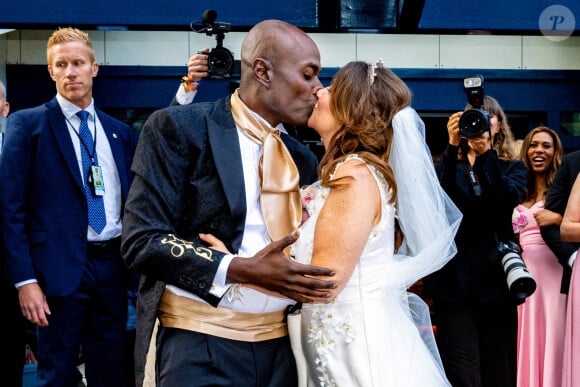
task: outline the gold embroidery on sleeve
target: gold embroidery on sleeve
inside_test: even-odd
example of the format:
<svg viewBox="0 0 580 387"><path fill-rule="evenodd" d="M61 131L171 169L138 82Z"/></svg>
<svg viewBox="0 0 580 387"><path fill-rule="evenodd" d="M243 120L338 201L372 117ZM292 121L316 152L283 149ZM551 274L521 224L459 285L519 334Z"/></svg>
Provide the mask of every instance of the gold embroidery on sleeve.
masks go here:
<svg viewBox="0 0 580 387"><path fill-rule="evenodd" d="M171 244L171 253L174 257L178 258L184 255L186 249L191 250L199 257L213 262L212 256L212 252L210 249L203 247L195 247L192 242L186 241L182 239L177 238L174 234L168 234L168 238L163 238L161 241L162 244Z"/></svg>

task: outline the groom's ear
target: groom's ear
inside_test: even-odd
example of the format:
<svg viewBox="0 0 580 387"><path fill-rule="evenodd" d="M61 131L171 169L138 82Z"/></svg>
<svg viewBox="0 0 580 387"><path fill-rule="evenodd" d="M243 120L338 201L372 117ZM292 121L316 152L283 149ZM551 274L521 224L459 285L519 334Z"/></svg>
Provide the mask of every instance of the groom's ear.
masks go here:
<svg viewBox="0 0 580 387"><path fill-rule="evenodd" d="M253 63L253 70L255 78L263 85L268 88L271 80L273 67L270 61L266 59L262 58L256 58Z"/></svg>

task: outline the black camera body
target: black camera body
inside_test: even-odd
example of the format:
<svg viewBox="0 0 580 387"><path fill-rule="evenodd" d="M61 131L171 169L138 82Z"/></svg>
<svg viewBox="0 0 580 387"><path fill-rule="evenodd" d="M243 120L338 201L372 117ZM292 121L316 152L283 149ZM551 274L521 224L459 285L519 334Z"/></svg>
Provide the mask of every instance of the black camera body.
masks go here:
<svg viewBox="0 0 580 387"><path fill-rule="evenodd" d="M483 84L484 78L480 75L472 75L464 78L464 88L467 95L467 99L473 108L464 112L460 118L459 122L460 136L468 139L480 137L485 131L489 131L491 127L489 113L481 108L483 104L484 98Z"/></svg>
<svg viewBox="0 0 580 387"><path fill-rule="evenodd" d="M232 53L226 48L222 46L218 46L209 51L198 51L199 54L203 54L208 55L208 77L212 79L222 79L231 77L234 63L234 58Z"/></svg>
<svg viewBox="0 0 580 387"><path fill-rule="evenodd" d="M232 74L234 66L234 58L232 52L223 46L223 41L226 33L231 30L231 23L216 22L217 14L215 10L209 9L204 12L202 16L202 27L198 29L194 28L193 23L191 27L194 31L211 36L215 34L217 43L216 47L208 51L197 51L199 53L208 55L208 78L215 79L219 79L230 78Z"/></svg>
<svg viewBox="0 0 580 387"><path fill-rule="evenodd" d="M526 298L533 294L536 288L536 282L528 270L520 254L520 247L513 241L506 242L499 242L497 248L497 252L506 277L506 281L510 292L518 305L524 302Z"/></svg>

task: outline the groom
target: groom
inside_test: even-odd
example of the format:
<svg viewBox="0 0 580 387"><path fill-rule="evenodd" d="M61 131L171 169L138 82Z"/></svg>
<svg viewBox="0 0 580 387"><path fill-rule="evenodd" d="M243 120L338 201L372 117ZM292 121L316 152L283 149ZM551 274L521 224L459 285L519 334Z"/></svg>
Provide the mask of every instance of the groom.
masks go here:
<svg viewBox="0 0 580 387"><path fill-rule="evenodd" d="M298 236L287 236L299 224L301 211L297 187L316 181L316 156L288 134L278 132L282 122L304 126L317 100L315 94L322 86L319 80L320 56L315 43L299 28L279 20L267 20L256 25L247 34L241 49L241 77L239 89L231 95L212 103L199 103L162 109L152 114L144 126L132 168L136 175L125 210L122 250L126 264L142 274L138 310L136 356L137 384L143 381L146 355L156 317L160 322L157 340L157 387L237 385L242 386L293 386L297 385L296 368L288 338L284 310L293 300L306 302L315 297L326 297L335 284L310 277L332 275L332 270L295 263L282 253ZM199 239L199 233L214 234L236 255L224 254L210 248ZM268 291L285 295L288 299L272 296Z"/></svg>

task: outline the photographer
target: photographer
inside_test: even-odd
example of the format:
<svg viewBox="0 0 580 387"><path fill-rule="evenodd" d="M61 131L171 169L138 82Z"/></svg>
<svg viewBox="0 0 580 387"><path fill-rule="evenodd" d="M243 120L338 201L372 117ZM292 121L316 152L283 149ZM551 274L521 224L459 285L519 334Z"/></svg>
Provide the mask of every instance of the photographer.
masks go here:
<svg viewBox="0 0 580 387"><path fill-rule="evenodd" d="M449 142L437 167L442 186L463 214L463 220L455 239L458 251L455 257L439 271L425 279L425 294L433 299L434 321L437 327L437 342L447 376L454 387L469 386L516 386L517 302L510 293L502 264L502 256L506 253L498 251L498 241L508 245L515 240L511 225L511 217L514 207L522 201L526 177L526 168L520 160L515 160L512 147L513 137L505 114L496 100L481 93L481 111L489 113L484 131L469 138L459 129L460 116L475 108L469 103L464 112L457 112L450 117L447 125Z"/></svg>

